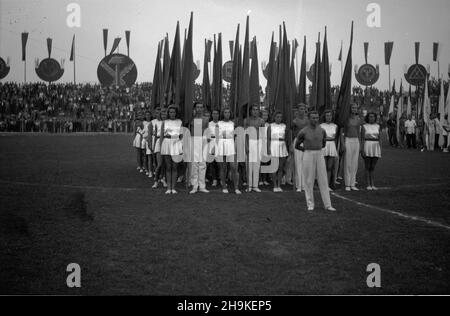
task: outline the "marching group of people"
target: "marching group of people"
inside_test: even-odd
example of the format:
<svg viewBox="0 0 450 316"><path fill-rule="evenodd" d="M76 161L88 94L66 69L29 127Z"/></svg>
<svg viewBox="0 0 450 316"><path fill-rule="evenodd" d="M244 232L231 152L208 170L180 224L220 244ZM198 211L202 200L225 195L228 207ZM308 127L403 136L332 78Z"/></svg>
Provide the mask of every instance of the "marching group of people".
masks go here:
<svg viewBox="0 0 450 316"><path fill-rule="evenodd" d="M220 187L224 194L228 194L230 183L235 194L242 194L241 188L244 187L248 193L253 192L260 193L263 186L268 187L271 182L273 193L283 192L282 184L291 184L296 192L305 192L308 211L312 211L315 207L313 192L316 179L325 209L335 211L331 203L330 194L340 182L344 181L346 191L358 191L356 179L359 155L364 159L367 190L377 190L374 181L374 173L376 165L381 156L380 134L381 130L378 114L370 112L362 119L358 105L352 103L350 116L345 126L341 129L333 122L334 114L331 110L325 112L323 123L319 122L319 112L309 111L305 104L300 104L294 109L295 117L292 122L285 122L282 112L276 112L270 115L268 111L257 105L252 106L242 126L238 128L230 108L207 110L202 103L195 103L193 120L185 128L178 116L178 108L172 105L167 108L156 107L153 112L148 111L142 116L137 117L133 144L137 157L137 171L154 180L152 188L157 189L161 185L166 188L166 194L177 194L176 184L184 179L187 186L191 186L189 193L194 194L198 192L209 193L207 182L213 188Z"/></svg>

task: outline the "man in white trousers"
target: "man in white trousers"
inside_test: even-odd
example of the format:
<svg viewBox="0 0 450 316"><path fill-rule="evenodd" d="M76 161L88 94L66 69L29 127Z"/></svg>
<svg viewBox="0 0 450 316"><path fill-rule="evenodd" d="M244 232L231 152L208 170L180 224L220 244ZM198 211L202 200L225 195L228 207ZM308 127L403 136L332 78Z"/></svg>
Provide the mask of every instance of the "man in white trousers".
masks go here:
<svg viewBox="0 0 450 316"><path fill-rule="evenodd" d="M304 179L302 167L304 151L302 150L296 149L297 137L293 143L294 158L295 168L295 184L297 192L301 192L304 188ZM308 117L306 113L306 105L301 102L298 107L297 115L293 122L294 135L298 135L301 130L309 124Z"/></svg>
<svg viewBox="0 0 450 316"><path fill-rule="evenodd" d="M204 150L205 140L203 136L203 132L207 127L207 123L205 119L203 114L204 108L202 103L196 103L195 108L195 115L193 120L191 124L191 137L192 141L191 145L192 155L190 156L191 160L191 183L193 187L189 194L194 194L199 191L205 193L210 193L206 188L205 178L207 165L206 160L204 156Z"/></svg>
<svg viewBox="0 0 450 316"><path fill-rule="evenodd" d="M314 193L313 191L316 178L319 186L320 192L325 209L329 211L336 211L336 209L332 207L331 203L327 173L324 155L322 150L326 144L326 131L319 126L319 115L317 111L312 111L308 113L309 121L309 125L301 130L297 136L297 147L303 142L304 153L303 156L303 173L307 206L308 211L313 211L315 206L314 203Z"/></svg>

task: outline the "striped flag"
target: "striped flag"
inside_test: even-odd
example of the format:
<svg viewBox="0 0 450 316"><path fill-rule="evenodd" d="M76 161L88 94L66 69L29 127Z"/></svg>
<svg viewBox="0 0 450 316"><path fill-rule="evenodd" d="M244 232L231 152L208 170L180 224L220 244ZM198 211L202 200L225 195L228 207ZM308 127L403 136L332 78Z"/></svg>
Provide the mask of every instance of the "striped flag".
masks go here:
<svg viewBox="0 0 450 316"><path fill-rule="evenodd" d="M429 96L428 81L428 77L427 75L425 82L424 93L422 103L422 110L424 122L427 127L429 125L431 110L431 106ZM429 140L430 134L429 136L428 128L425 128L425 133L426 145L428 149L429 151L430 149L429 144ZM435 135L431 136L434 137L434 136Z"/></svg>
<svg viewBox="0 0 450 316"><path fill-rule="evenodd" d="M407 116L408 118L410 114L411 115L412 110L411 93L411 86L410 84L408 98L407 108L406 113L407 111Z"/></svg>

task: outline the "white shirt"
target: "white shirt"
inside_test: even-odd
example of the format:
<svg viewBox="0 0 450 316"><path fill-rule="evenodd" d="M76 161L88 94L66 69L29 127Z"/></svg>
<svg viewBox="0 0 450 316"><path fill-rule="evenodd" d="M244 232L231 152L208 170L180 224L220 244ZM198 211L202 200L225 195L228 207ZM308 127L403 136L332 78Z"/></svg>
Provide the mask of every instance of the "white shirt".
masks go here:
<svg viewBox="0 0 450 316"><path fill-rule="evenodd" d="M415 120L408 120L406 121L405 122L405 126L407 135L408 134L415 134L416 122Z"/></svg>

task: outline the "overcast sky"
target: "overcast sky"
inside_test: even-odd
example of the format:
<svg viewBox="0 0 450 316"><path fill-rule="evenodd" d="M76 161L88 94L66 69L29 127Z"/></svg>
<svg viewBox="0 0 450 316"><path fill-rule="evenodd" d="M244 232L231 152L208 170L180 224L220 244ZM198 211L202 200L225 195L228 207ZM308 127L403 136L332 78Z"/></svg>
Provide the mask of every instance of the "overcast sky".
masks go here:
<svg viewBox="0 0 450 316"><path fill-rule="evenodd" d="M56 0L0 0L0 56L5 59L10 56L11 72L3 81L23 81L23 64L21 60L21 32L29 31L27 51L27 81L39 81L34 71L34 59L47 57L46 37L54 38L52 57L57 59L66 58L65 73L60 81L71 81L73 77L72 65L69 61L70 47L73 34L77 36L77 82L97 82L96 69L103 55L102 28L109 28L109 50L114 37L119 36L123 38L119 48L121 53L126 52L124 30L131 30L130 56L138 67L138 81L152 81L158 41L168 32L172 47L176 23L179 19L182 35L188 26L190 12L194 11L194 60L200 60L203 67L204 38L212 38L215 33L222 32L224 43L223 50L224 62L230 59L228 40L234 40L237 24L241 23L241 44L244 37L246 15L250 11L250 37L257 36L260 63L268 60L271 34L274 30L277 38L278 25L285 20L289 39L297 38L302 44L303 35L307 37L307 61L312 64L314 57L314 44L318 33L328 26L329 57L332 64L332 84L340 84L340 64L337 59L342 39L344 44L344 60L347 54L351 21L355 21L355 32L353 58L354 64L364 64L363 42L369 42L369 63L380 65L381 77L376 85L384 89L388 87L387 67L384 63L384 41L394 41L394 49L392 57L392 78L399 80L403 77L404 65L414 63L414 42L421 41L420 63L431 66L432 75L437 75L437 64L432 62L432 42L440 42L441 47L440 56L441 72L447 81L450 58L450 0L380 0L376 1L354 0L333 1L329 0L168 0L161 1L144 0L80 0L76 1ZM373 1L381 6L381 28L369 28L366 21L368 14L365 7ZM66 6L74 2L81 6L81 28L69 28L66 23L67 15ZM261 85L266 84L261 73ZM201 82L202 74L196 81Z"/></svg>

